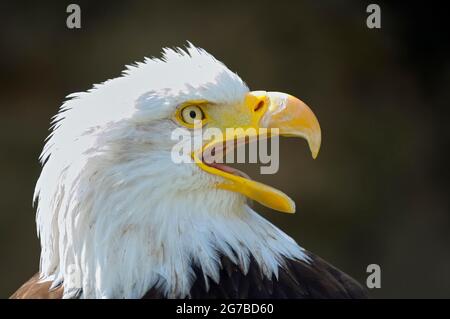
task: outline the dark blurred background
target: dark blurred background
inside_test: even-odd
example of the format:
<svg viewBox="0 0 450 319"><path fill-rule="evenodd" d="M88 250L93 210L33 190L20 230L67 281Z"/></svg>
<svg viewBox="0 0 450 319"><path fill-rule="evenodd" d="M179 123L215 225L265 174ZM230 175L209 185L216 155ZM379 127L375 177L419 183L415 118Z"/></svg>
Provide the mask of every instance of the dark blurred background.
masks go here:
<svg viewBox="0 0 450 319"><path fill-rule="evenodd" d="M278 174L261 176L256 179L282 189L297 202L297 215L278 214L259 207L264 215L295 238L299 243L365 283L367 264L377 263L382 267L381 288L372 290L372 297L400 298L407 297L450 297L450 230L448 148L448 121L450 66L444 9L438 2L377 2L381 7L381 29L367 29L366 22L368 1L277 1L240 2L196 2L146 1L141 2L73 1L81 6L82 28L70 30L66 26L68 1L46 2L2 1L0 7L0 297L7 297L38 269L39 245L36 234L32 201L33 188L40 171L38 157L48 132L49 122L68 93L89 89L94 84L119 75L125 65L149 56L158 56L162 46L184 46L188 40L212 53L240 75L251 88L289 92L301 98L311 106L320 120L323 132L323 144L317 161L312 161L305 143L299 139L282 142L281 166ZM248 171L257 176L257 167L252 166Z"/></svg>

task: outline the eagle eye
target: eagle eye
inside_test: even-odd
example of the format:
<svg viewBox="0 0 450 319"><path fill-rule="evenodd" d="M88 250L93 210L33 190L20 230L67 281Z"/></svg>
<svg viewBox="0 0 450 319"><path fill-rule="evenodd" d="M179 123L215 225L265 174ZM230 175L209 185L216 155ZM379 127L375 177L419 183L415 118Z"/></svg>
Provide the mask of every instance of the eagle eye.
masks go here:
<svg viewBox="0 0 450 319"><path fill-rule="evenodd" d="M205 118L205 116L203 110L197 105L190 105L181 109L180 116L181 120L186 124L191 125L189 126L194 125L195 122L198 121L202 122Z"/></svg>

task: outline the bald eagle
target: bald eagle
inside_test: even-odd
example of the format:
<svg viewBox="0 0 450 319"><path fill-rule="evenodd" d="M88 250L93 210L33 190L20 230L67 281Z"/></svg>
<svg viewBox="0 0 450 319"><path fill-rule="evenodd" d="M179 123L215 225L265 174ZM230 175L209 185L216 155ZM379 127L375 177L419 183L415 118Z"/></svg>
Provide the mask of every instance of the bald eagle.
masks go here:
<svg viewBox="0 0 450 319"><path fill-rule="evenodd" d="M252 209L248 203L249 198L277 211L293 213L296 205L289 197L280 191L251 179L235 168L214 162L208 163L201 157L207 148L221 144L226 140L206 140L191 151L192 163L175 163L171 156L175 142L170 133L180 127L194 133L199 129L192 126L194 122L204 128L215 128L223 131L228 128L277 128L279 135L298 136L307 140L313 156L317 156L321 141L321 132L318 120L307 105L293 96L279 92L251 91L238 75L205 51L189 43L184 49L163 49L163 57L148 59L127 67L120 77L96 85L88 91L69 95L52 122L52 131L47 140L40 158L43 167L35 189L36 219L41 248L39 272L17 290L11 298L361 298L366 296L365 290L352 278L301 247L291 238Z"/></svg>

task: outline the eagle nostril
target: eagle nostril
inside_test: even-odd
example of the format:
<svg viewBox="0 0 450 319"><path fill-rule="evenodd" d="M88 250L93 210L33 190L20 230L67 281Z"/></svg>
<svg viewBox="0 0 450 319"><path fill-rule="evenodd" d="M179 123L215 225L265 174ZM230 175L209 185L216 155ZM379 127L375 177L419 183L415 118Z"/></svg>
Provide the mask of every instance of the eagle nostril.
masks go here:
<svg viewBox="0 0 450 319"><path fill-rule="evenodd" d="M265 103L262 99L261 101L258 102L254 109L254 112L257 112L263 108Z"/></svg>

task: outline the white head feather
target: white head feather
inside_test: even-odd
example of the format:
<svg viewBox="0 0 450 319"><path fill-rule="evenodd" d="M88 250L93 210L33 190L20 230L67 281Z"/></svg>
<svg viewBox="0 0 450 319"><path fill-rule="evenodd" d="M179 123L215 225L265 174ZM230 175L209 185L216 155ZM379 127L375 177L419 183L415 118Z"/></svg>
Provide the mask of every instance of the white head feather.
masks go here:
<svg viewBox="0 0 450 319"><path fill-rule="evenodd" d="M251 253L267 276L276 275L283 257L305 259L304 251L293 240L248 207L245 199L241 194L213 188L218 177L206 173L193 164L176 164L171 161L171 150L176 141L171 140L171 132L178 127L171 117L177 106L187 100L200 99L221 103L234 103L242 100L249 90L243 81L223 64L203 50L190 45L186 50L164 49L162 59L149 59L128 67L122 76L105 82L86 92L71 94L54 119L53 128L41 156L43 168L34 193L37 204L37 225L42 247L40 269L43 279L64 282L65 297L70 297L73 292L81 292L83 298L140 298L150 287L158 287L169 297L187 297L194 279L193 264L202 268L206 283L210 280L218 281L220 265L219 254L225 254L247 271Z"/></svg>

